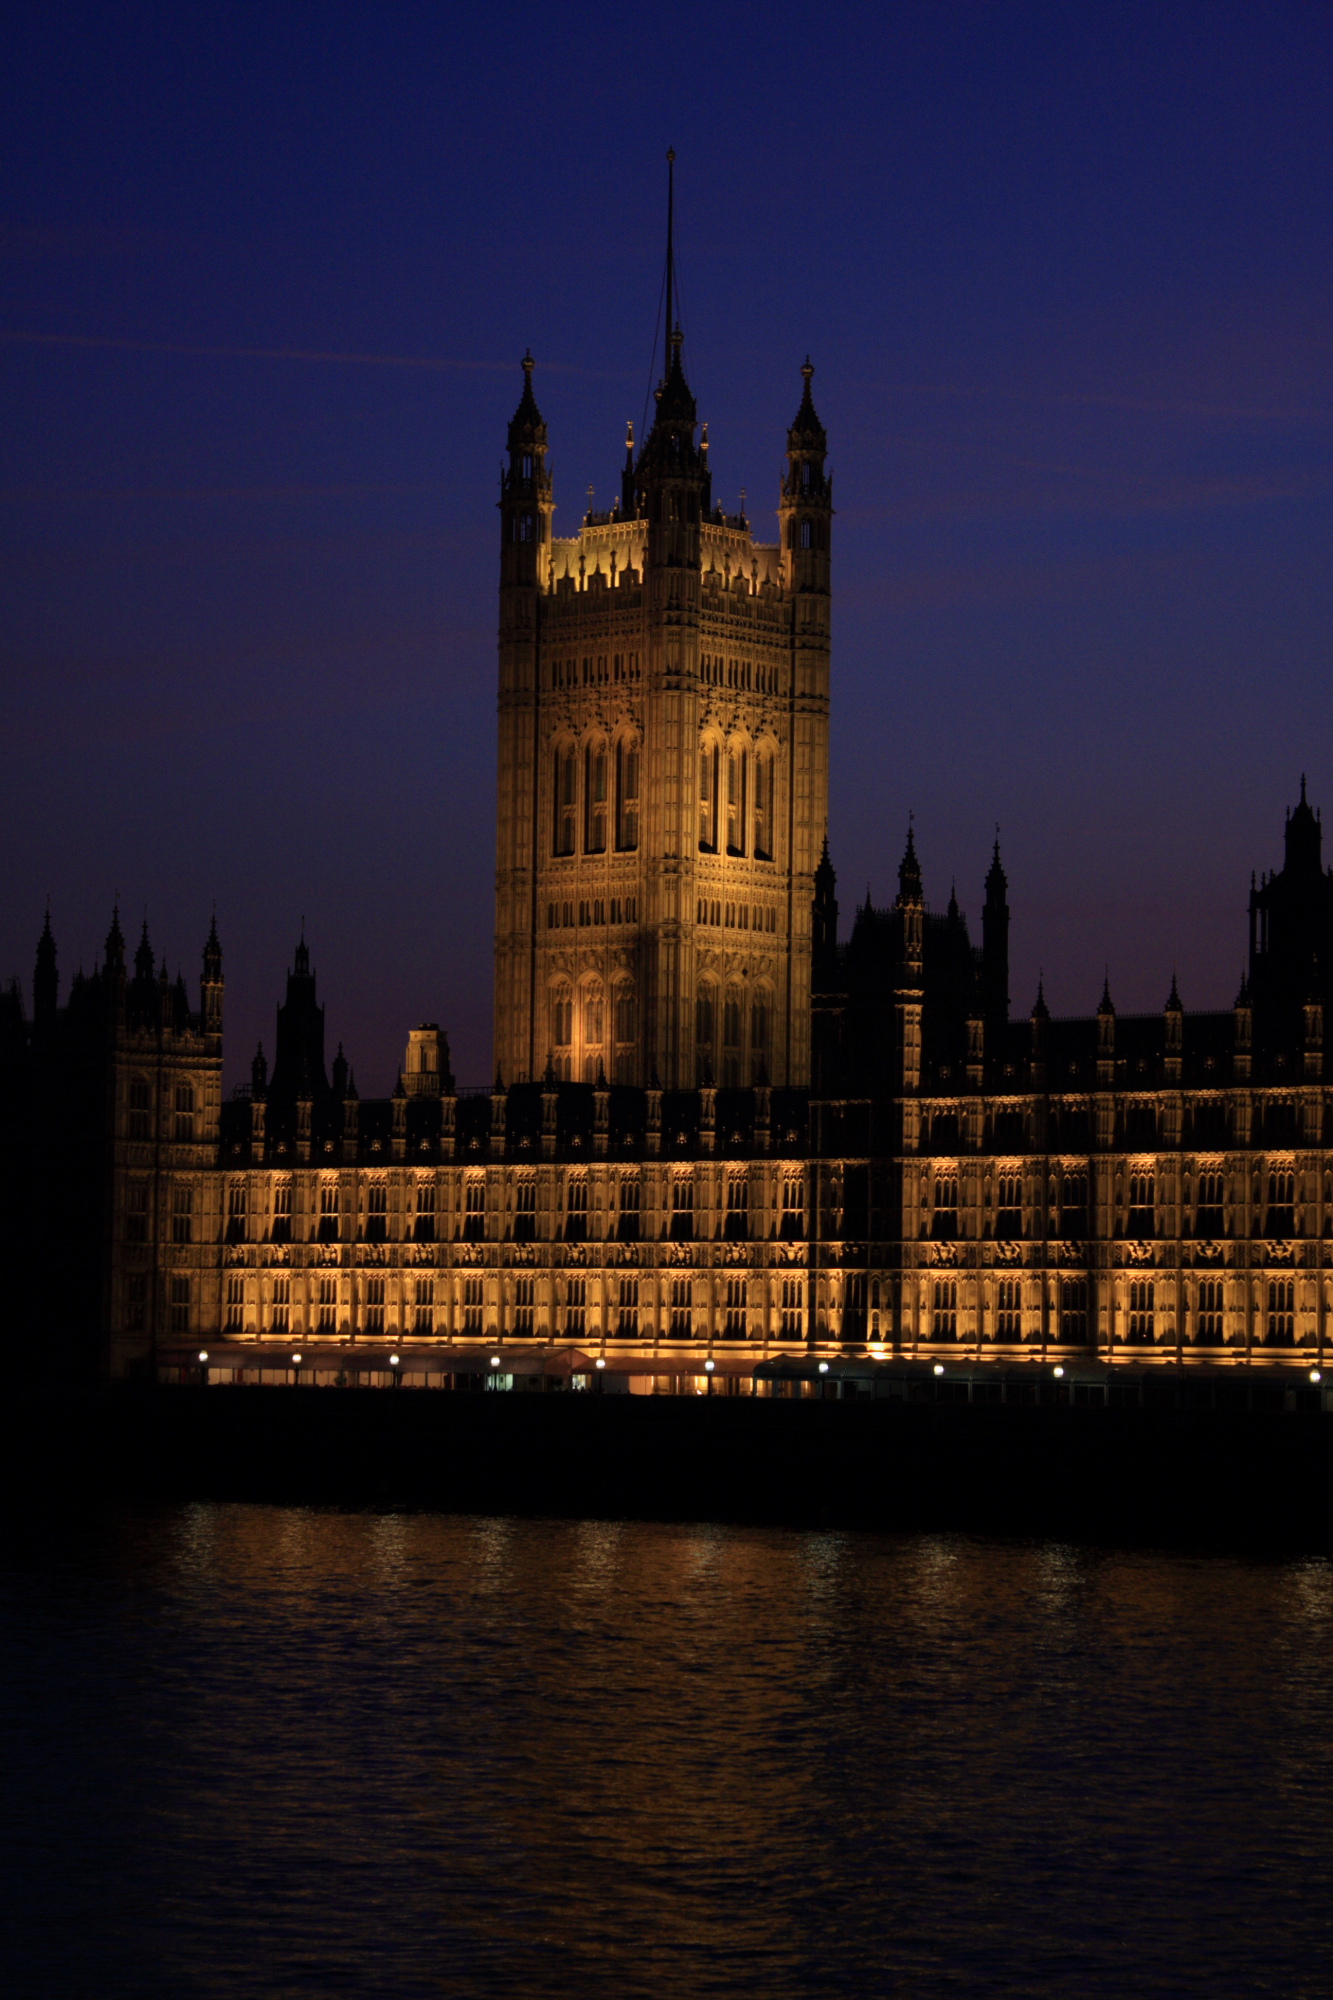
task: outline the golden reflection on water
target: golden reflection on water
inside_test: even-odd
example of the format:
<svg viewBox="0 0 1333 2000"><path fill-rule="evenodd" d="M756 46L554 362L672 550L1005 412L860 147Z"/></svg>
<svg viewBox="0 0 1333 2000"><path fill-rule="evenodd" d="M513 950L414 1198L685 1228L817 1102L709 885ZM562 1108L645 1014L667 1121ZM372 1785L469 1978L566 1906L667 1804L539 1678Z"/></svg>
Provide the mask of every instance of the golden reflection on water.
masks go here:
<svg viewBox="0 0 1333 2000"><path fill-rule="evenodd" d="M9 1541L0 1574L6 1774L11 1807L10 1932L21 1991L194 1994L718 1994L1324 1992L1333 1976L1328 1917L1333 1835L1328 1737L1333 1573L1325 1562L1268 1564L919 1538L195 1506L52 1528Z"/></svg>

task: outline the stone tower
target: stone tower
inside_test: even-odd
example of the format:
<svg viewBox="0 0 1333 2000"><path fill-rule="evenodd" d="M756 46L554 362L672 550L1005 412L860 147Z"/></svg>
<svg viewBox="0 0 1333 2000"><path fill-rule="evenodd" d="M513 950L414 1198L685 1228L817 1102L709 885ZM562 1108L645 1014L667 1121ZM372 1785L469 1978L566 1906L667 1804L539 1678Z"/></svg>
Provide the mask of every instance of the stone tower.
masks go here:
<svg viewBox="0 0 1333 2000"><path fill-rule="evenodd" d="M555 538L546 427L534 398L530 356L502 475L495 1045L498 1067L508 1081L556 1076L666 1087L807 1083L813 882L827 824L831 487L807 361L780 494L778 543L756 542L748 518L713 506L707 428L700 433L677 326L671 330L653 425L636 458L631 430L618 498L608 513L586 512L575 536Z"/></svg>

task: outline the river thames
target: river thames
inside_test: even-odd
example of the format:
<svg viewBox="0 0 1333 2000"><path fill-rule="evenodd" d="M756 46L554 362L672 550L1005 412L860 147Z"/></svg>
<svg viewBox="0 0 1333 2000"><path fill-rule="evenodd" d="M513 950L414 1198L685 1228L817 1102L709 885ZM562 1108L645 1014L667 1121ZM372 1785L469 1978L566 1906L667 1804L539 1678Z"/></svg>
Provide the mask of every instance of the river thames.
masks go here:
<svg viewBox="0 0 1333 2000"><path fill-rule="evenodd" d="M892 1995L1324 1995L1333 1985L1333 1567L1323 1560L1275 1562L946 1539L197 1505L46 1519L10 1512L0 1568L4 1754L4 1989L8 1995L315 1996Z"/></svg>

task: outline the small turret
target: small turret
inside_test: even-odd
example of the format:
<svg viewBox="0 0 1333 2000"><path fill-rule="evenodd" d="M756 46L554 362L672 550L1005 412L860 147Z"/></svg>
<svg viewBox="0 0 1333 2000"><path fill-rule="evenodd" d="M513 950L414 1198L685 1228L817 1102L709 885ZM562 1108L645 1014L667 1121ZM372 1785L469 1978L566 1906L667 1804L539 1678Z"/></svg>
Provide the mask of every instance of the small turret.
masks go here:
<svg viewBox="0 0 1333 2000"><path fill-rule="evenodd" d="M839 907L836 897L836 875L830 857L827 835L825 833L820 861L815 872L815 894L813 904L812 943L813 958L812 975L814 990L827 992L837 981Z"/></svg>
<svg viewBox="0 0 1333 2000"><path fill-rule="evenodd" d="M982 915L982 982L985 1014L993 1034L1007 1022L1009 1014L1009 984L1008 941L1010 914L1007 902L1007 878L1000 859L999 833L997 827L992 861L985 880L985 899Z"/></svg>
<svg viewBox="0 0 1333 2000"><path fill-rule="evenodd" d="M204 1030L207 1035L221 1036L223 1025L223 1007L224 985L222 953L216 927L216 916L214 912L204 950L201 986L201 1011Z"/></svg>
<svg viewBox="0 0 1333 2000"><path fill-rule="evenodd" d="M52 932L48 905L43 928L37 947L33 986L33 1012L34 1026L42 1033L48 1032L54 1025L57 1013L59 983L55 940Z"/></svg>
<svg viewBox="0 0 1333 2000"><path fill-rule="evenodd" d="M798 412L788 432L787 471L782 484L780 515L784 575L790 589L827 596L830 582L830 544L832 509L832 484L826 470L827 436L813 405L811 386L814 370L808 356L802 368L803 393Z"/></svg>

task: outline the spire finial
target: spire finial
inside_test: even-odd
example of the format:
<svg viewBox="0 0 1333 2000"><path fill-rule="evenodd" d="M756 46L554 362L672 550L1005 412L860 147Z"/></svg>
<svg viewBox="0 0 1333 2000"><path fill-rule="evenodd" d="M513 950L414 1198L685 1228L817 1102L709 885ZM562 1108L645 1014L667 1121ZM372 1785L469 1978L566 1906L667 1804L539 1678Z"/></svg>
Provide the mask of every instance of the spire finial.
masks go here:
<svg viewBox="0 0 1333 2000"><path fill-rule="evenodd" d="M525 350L521 365L526 376L530 381L535 365L534 359L529 348Z"/></svg>
<svg viewBox="0 0 1333 2000"><path fill-rule="evenodd" d="M678 319L678 302L676 296L674 264L674 169L675 155L674 148L668 148L666 157L668 165L668 207L665 318L666 323L663 372L664 380L670 371L671 356Z"/></svg>

